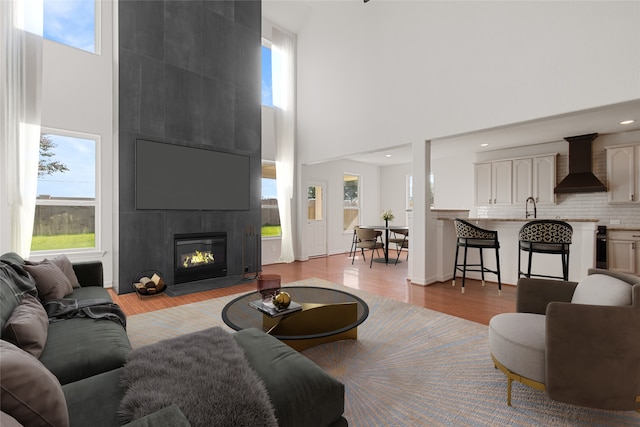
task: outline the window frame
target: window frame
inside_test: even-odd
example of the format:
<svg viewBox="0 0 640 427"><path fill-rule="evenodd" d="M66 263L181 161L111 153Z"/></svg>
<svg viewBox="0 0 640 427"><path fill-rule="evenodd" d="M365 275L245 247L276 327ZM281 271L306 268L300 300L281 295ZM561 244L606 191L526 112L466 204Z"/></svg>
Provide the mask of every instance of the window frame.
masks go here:
<svg viewBox="0 0 640 427"><path fill-rule="evenodd" d="M342 176L343 190L343 201L342 199L343 217L342 226L343 230L343 234L349 234L353 233L353 227L349 227L345 228L345 218L347 210L356 210L357 212L356 218L358 219L358 223L353 225L358 225L361 221L362 197L361 199L362 191L362 179L363 175L359 173L343 172ZM357 206L354 208L345 206L346 201L344 197L344 185L346 181L346 176L355 177L357 180Z"/></svg>
<svg viewBox="0 0 640 427"><path fill-rule="evenodd" d="M44 3L48 1L57 1L55 0L41 0L41 6L43 11L42 15L43 23L42 21L43 26L42 33L43 39L71 48L94 55L101 55L101 38L102 30L101 32L102 12L102 0L92 0L94 5L93 28L93 43L94 41L93 51L84 49L80 47L71 45L63 41L47 37L44 30L46 18L44 11ZM73 0L76 1L83 1L81 0Z"/></svg>
<svg viewBox="0 0 640 427"><path fill-rule="evenodd" d="M272 43L270 40L263 38L261 46L261 82L262 82L263 72L263 62L262 49L266 48L271 52L270 61L270 65L271 71L270 80L271 104L267 104L263 103L262 90L262 84L261 85L261 106L270 108L274 108L273 99L273 56Z"/></svg>
<svg viewBox="0 0 640 427"><path fill-rule="evenodd" d="M102 244L102 227L101 212L103 204L101 193L101 181L102 177L101 170L101 139L100 135L48 127L42 126L40 134L43 135L49 134L61 136L89 140L93 140L95 144L94 154L95 158L95 196L93 202L87 198L79 198L70 202L68 200L56 199L49 200L36 197L35 204L43 206L94 206L94 246L83 248L67 248L47 250L31 251L35 259L42 257L61 254L89 256L94 255L103 255Z"/></svg>
<svg viewBox="0 0 640 427"><path fill-rule="evenodd" d="M264 165L273 166L274 174L276 174L275 178L265 177L268 179L275 179L277 182L277 172L275 166L276 165L275 161L265 160L263 159L261 162L261 180L265 178L264 173ZM262 202L263 198L262 189L261 187L261 216L265 206L269 207L266 209L279 209L278 200L276 194L276 202L275 206L273 205L264 205ZM277 234L279 235L265 236L261 231L261 238L265 240L274 239L281 239L283 233ZM261 228L263 225L261 223Z"/></svg>

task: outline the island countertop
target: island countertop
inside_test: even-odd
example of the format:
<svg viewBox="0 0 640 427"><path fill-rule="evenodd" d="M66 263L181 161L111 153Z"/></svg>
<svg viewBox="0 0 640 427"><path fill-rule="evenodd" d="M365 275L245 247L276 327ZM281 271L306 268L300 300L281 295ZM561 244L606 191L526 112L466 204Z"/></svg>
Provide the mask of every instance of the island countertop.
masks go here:
<svg viewBox="0 0 640 427"><path fill-rule="evenodd" d="M596 223L600 221L599 219L588 219L580 218L582 219L570 218L509 218L460 218L469 221L483 221L506 222L528 222L536 220L555 220L567 222L592 222ZM447 218L441 218L444 219L449 219Z"/></svg>

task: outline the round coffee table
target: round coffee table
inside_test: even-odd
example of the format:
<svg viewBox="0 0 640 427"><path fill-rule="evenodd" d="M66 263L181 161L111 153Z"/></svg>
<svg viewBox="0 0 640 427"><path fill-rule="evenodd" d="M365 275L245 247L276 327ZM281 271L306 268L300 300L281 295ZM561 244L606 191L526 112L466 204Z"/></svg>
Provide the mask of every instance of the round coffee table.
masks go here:
<svg viewBox="0 0 640 427"><path fill-rule="evenodd" d="M368 317L369 309L366 303L361 298L346 292L328 288L304 286L285 286L280 289L289 293L293 301L302 305L302 310L280 316L272 317L252 307L249 303L261 301L261 297L258 291L243 295L229 302L222 310L222 318L226 325L235 330L239 330L254 327L262 330L287 344L298 351L323 343L346 339L357 339L357 327Z"/></svg>

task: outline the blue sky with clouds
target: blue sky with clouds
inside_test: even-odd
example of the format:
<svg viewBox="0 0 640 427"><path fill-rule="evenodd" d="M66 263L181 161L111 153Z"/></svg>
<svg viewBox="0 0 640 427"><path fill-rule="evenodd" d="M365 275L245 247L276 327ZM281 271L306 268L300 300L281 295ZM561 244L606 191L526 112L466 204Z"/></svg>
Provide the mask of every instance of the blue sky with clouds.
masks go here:
<svg viewBox="0 0 640 427"><path fill-rule="evenodd" d="M43 20L44 24L43 33L44 38L58 42L90 52L95 52L95 0L43 0Z"/></svg>
<svg viewBox="0 0 640 427"><path fill-rule="evenodd" d="M50 151L55 154L52 160L56 160L66 165L69 170L65 172L56 172L51 175L46 175L38 179L37 195L47 195L55 197L76 197L95 198L96 186L95 178L96 164L96 144L95 140L49 134L53 143L57 145Z"/></svg>

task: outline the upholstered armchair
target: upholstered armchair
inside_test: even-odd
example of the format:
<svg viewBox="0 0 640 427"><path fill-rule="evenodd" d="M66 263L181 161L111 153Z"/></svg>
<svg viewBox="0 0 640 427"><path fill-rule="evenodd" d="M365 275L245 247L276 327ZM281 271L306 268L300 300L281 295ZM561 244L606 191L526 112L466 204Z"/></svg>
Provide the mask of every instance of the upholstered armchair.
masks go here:
<svg viewBox="0 0 640 427"><path fill-rule="evenodd" d="M545 391L551 399L576 405L611 410L640 410L640 277L591 268L587 277L579 283L557 280L522 278L518 280L516 313L499 314L491 319L489 329L489 342L494 365L507 375L507 403L511 406L511 382L515 380L537 389Z"/></svg>

